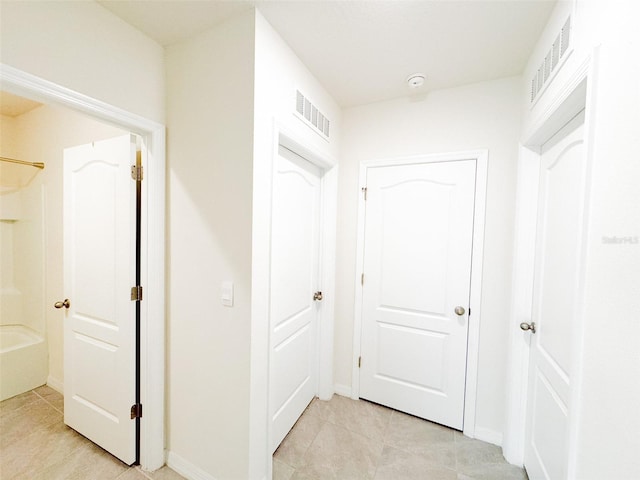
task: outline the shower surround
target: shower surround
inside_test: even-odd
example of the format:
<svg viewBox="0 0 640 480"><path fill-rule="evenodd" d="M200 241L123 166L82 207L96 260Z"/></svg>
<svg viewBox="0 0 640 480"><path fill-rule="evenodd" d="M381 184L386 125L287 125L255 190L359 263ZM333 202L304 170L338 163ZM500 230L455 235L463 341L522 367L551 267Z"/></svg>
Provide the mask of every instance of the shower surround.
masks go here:
<svg viewBox="0 0 640 480"><path fill-rule="evenodd" d="M44 187L37 170L30 166L10 164L3 161L0 165L0 401L32 389L46 383L48 374L48 348L44 310Z"/></svg>

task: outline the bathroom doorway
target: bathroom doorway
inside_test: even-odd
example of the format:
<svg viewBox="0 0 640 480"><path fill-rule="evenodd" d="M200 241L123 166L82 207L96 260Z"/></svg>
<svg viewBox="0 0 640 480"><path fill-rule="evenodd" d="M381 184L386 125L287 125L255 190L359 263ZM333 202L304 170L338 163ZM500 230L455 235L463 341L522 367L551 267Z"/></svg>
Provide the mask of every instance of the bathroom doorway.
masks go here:
<svg viewBox="0 0 640 480"><path fill-rule="evenodd" d="M154 209L143 207L141 228L142 234L141 281L144 286L145 299L140 308L140 335L143 340L141 348L140 401L145 407L145 418L140 427L140 446L139 463L144 469L153 470L164 465L164 233L164 186L164 126L82 95L76 93L15 69L7 67L0 72L3 89L17 95L44 101L48 108L64 110L69 114L99 123L108 128L115 128L119 134L132 132L140 136L143 144L148 147L149 162L145 172L144 205L154 204ZM62 260L56 266L47 259L45 276L49 278L62 270ZM46 297L44 303L53 310L53 303L64 300L63 292L58 291ZM64 384L56 384L54 368L50 368L46 382L61 391ZM56 358L53 352L50 356L50 366L63 364L62 353ZM44 132L51 137L60 137L54 128ZM95 141L91 138L67 144L74 145ZM51 246L57 245L47 237L45 244ZM57 248L62 249L62 243L58 241ZM64 381L64 374L59 374L60 380ZM36 148L41 142L33 142Z"/></svg>
<svg viewBox="0 0 640 480"><path fill-rule="evenodd" d="M124 422L132 405L137 403L137 368L136 303L129 300L129 290L136 280L136 182L130 178L130 162L136 163L136 137L121 130L59 106L38 103L15 95L3 94L0 103L4 136L0 145L3 161L0 167L1 192L0 203L3 248L2 291L3 308L0 328L3 341L2 400L46 384L65 394L65 422L128 464L137 462L136 425L140 420ZM128 440L112 432L98 421L82 422L84 410L103 413L102 418L111 418L120 410L116 423L126 428ZM114 304L131 315L119 325L104 320L113 316L95 313L114 310ZM113 211L114 199L125 193L114 190L114 165L118 173L119 184L132 191L120 201L121 211ZM116 342L92 331L101 327L126 339ZM78 319L86 320L93 330L89 331L69 328ZM116 221L134 234L132 238L123 238L121 230L114 236ZM132 357L118 363L104 356L105 352ZM103 401L106 392L116 403L129 404L119 409ZM79 358L89 345L95 347L86 358ZM119 277L114 276L115 258L119 259ZM108 297L109 292L124 299L116 303ZM106 378L119 379L110 385Z"/></svg>

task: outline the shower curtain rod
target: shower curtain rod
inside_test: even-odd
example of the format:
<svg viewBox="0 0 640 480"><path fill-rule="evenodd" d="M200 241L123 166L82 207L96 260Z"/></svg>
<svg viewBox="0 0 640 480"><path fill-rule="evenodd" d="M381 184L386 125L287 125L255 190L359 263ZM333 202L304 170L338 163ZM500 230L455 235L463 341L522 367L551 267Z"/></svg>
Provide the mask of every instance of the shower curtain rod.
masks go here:
<svg viewBox="0 0 640 480"><path fill-rule="evenodd" d="M1 157L0 155L0 161L19 164L24 165L32 166L40 169L44 169L45 165L41 162L29 162L21 160L9 158L7 157Z"/></svg>

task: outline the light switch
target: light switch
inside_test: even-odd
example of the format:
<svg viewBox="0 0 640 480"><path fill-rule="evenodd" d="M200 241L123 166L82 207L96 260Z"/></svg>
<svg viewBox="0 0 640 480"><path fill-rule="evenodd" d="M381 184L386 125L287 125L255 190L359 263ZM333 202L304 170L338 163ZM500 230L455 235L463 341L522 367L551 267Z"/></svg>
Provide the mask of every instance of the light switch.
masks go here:
<svg viewBox="0 0 640 480"><path fill-rule="evenodd" d="M233 282L229 281L223 281L221 287L221 299L222 305L232 307L233 305L234 297L233 286Z"/></svg>

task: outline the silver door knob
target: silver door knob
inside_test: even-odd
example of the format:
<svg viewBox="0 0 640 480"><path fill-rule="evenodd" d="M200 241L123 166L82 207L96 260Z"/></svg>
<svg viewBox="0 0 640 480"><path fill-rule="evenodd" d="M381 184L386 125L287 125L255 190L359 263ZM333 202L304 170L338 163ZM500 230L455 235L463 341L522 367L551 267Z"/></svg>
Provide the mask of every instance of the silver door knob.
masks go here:
<svg viewBox="0 0 640 480"><path fill-rule="evenodd" d="M459 316L461 316L465 314L465 308L461 306L456 306L454 310L455 314Z"/></svg>
<svg viewBox="0 0 640 480"><path fill-rule="evenodd" d="M527 323L528 322L523 322L520 324L520 328L524 331L530 331L535 334L536 332L536 327L535 322Z"/></svg>
<svg viewBox="0 0 640 480"><path fill-rule="evenodd" d="M63 307L67 309L70 307L70 303L69 299L65 299L65 300L61 302L62 301L55 302L54 307L58 309L63 308Z"/></svg>
<svg viewBox="0 0 640 480"><path fill-rule="evenodd" d="M313 298L314 301L322 301L323 297L323 295L321 291L318 291L314 293Z"/></svg>

